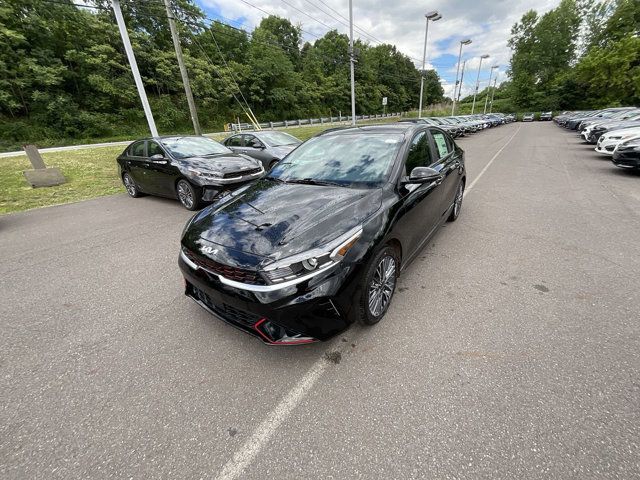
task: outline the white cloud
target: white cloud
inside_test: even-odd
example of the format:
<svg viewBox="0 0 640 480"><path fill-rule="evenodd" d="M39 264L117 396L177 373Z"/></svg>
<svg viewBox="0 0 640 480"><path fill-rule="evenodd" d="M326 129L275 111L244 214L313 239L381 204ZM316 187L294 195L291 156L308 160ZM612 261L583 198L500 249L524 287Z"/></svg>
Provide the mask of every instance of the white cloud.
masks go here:
<svg viewBox="0 0 640 480"><path fill-rule="evenodd" d="M484 61L480 81L481 90L487 84L490 65L499 64L498 82L505 80L510 54L507 43L512 25L528 10L534 9L540 13L555 7L560 0L432 0L425 4L409 0L397 0L393 2L378 0L353 0L354 23L372 36L384 42L395 44L401 51L414 59L416 66L421 67L426 11L437 10L444 16L441 20L430 24L427 54L428 63L437 70L443 79L446 94L451 95L456 71L455 59L457 59L460 38L472 38L472 43L463 48L463 58L468 58L462 94L472 93L476 79L479 56L487 53L491 57ZM348 2L344 0L285 0L289 5L282 0L246 0L265 11L290 19L292 22L300 24L305 32L305 39L312 41L315 35L322 36L328 28L309 17L313 17L343 33L348 33L345 19L330 11L329 6L348 19ZM198 0L203 6L208 7L231 19L243 19L245 28L253 28L266 14L240 1L216 0ZM356 31L356 36L373 44L377 43Z"/></svg>

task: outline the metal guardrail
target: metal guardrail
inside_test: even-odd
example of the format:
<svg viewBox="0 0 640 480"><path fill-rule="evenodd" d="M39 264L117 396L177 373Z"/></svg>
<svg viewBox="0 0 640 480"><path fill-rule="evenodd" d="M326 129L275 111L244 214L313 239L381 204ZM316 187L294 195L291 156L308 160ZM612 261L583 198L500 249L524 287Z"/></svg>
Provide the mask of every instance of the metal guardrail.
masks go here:
<svg viewBox="0 0 640 480"><path fill-rule="evenodd" d="M300 126L321 125L326 124L346 122L351 120L352 116L337 116L335 117L328 117L312 118L292 120L287 120L275 122L269 122L259 123L260 128L266 129L281 128ZM401 117L403 113L383 113L385 114L362 115L357 115L355 120L374 120L380 118ZM230 125L231 131L249 131L254 130L254 125L247 123L235 123Z"/></svg>

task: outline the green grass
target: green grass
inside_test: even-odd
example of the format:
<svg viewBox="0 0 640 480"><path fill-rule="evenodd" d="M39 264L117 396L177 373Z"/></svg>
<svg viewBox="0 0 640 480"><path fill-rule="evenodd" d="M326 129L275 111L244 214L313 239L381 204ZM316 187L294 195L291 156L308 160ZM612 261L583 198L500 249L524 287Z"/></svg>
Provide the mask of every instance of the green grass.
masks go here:
<svg viewBox="0 0 640 480"><path fill-rule="evenodd" d="M41 154L47 166L59 168L67 180L65 184L53 187L41 188L31 188L24 178L23 171L32 168L26 156L0 158L0 214L15 212L41 207L67 203L124 192L124 189L117 173L116 157L125 149L122 145L113 147L95 147L78 150L48 153ZM303 140L307 139L326 129L338 125L316 125L289 128L283 130ZM364 123L392 123L398 119L386 118ZM215 140L223 140L227 135L215 135Z"/></svg>

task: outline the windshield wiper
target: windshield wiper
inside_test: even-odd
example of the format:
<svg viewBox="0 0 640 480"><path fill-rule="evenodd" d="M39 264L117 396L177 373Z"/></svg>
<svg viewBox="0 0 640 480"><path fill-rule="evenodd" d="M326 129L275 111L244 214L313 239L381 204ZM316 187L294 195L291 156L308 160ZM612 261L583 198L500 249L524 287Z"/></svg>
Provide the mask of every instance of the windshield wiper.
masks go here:
<svg viewBox="0 0 640 480"><path fill-rule="evenodd" d="M330 186L335 186L344 187L344 185L339 183L335 182L320 180L315 180L311 178L305 178L303 179L293 179L285 181L288 183L305 184L309 185Z"/></svg>
<svg viewBox="0 0 640 480"><path fill-rule="evenodd" d="M264 179L271 180L278 183L286 183L285 181L277 177L269 176L265 176Z"/></svg>

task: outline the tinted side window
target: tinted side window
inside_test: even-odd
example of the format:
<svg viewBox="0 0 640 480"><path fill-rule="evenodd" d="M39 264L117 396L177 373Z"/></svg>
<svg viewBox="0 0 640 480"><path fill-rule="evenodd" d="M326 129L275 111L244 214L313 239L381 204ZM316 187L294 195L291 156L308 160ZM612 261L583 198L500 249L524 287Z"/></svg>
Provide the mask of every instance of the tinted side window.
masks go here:
<svg viewBox="0 0 640 480"><path fill-rule="evenodd" d="M240 134L235 136L231 137L225 142L226 146L233 147L240 147L241 145L241 138Z"/></svg>
<svg viewBox="0 0 640 480"><path fill-rule="evenodd" d="M164 152L160 146L155 142L150 141L149 143L148 141L148 156L150 157L154 155L159 154L163 156L164 157L165 156Z"/></svg>
<svg viewBox="0 0 640 480"><path fill-rule="evenodd" d="M243 138L244 142L244 146L250 148L254 146L254 143L262 143L253 135L244 135Z"/></svg>
<svg viewBox="0 0 640 480"><path fill-rule="evenodd" d="M427 132L424 131L417 134L412 140L407 157L406 164L406 173L409 174L416 167L422 167L431 165L433 162L431 157L431 153L428 136Z"/></svg>
<svg viewBox="0 0 640 480"><path fill-rule="evenodd" d="M144 157L145 155L145 142L143 141L142 141L134 143L130 148L129 151L129 155L131 156L140 157Z"/></svg>
<svg viewBox="0 0 640 480"><path fill-rule="evenodd" d="M436 147L436 151L439 159L440 159L448 155L452 150L450 142L448 142L445 134L441 132L437 131L432 131L432 135Z"/></svg>

